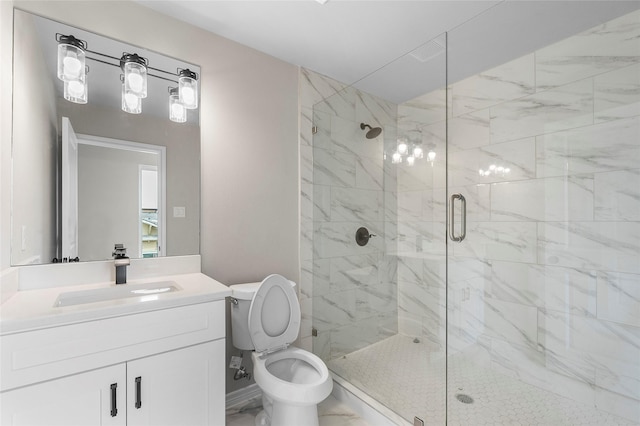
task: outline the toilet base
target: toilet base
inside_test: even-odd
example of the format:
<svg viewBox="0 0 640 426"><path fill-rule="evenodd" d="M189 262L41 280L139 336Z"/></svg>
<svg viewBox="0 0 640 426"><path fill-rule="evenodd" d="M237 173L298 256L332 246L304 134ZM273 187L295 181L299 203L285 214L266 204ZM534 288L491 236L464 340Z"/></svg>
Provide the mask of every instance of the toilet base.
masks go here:
<svg viewBox="0 0 640 426"><path fill-rule="evenodd" d="M263 403L264 409L257 414L255 421L255 426L319 426L318 414L317 409L317 404L300 406L274 400L263 393Z"/></svg>

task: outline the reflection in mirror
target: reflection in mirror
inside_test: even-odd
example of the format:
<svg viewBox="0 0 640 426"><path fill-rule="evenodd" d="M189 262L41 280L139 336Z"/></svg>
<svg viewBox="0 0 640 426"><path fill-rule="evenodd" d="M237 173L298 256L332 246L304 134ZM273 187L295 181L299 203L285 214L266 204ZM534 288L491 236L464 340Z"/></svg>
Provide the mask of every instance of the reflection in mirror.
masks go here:
<svg viewBox="0 0 640 426"><path fill-rule="evenodd" d="M11 261L13 265L37 264L77 258L82 261L111 259L115 242L124 244L131 258L197 254L199 250L200 152L199 109L182 109L176 89L180 70L186 78L200 77L199 67L140 48L21 11L14 10L14 63L12 171L12 234ZM58 43L61 35L72 35L86 44L88 52L101 53L86 56L85 93L75 90L58 78ZM140 99L142 112L134 115L123 111L124 70L110 59L124 57L123 52L138 55L148 64L146 97ZM170 114L182 118L170 121ZM188 81L196 91L198 85Z"/></svg>

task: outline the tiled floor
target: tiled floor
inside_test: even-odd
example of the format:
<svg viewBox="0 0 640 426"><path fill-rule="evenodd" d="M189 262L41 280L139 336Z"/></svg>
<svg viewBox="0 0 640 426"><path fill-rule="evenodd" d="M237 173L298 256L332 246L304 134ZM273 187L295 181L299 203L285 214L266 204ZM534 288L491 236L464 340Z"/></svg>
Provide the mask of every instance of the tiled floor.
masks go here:
<svg viewBox="0 0 640 426"><path fill-rule="evenodd" d="M341 403L331 395L318 406L319 422L320 426L368 426L366 422L359 417L347 406ZM262 409L261 404L261 397L247 402L241 407L235 407L227 410L226 419L226 426L254 426L254 420L257 413Z"/></svg>
<svg viewBox="0 0 640 426"><path fill-rule="evenodd" d="M448 425L595 425L629 425L633 423L591 407L557 395L488 369L479 367L460 357L450 357L448 369L450 389L448 399ZM412 419L416 415L430 425L444 425L445 408L444 400L445 376L444 357L431 354L425 344L413 342L413 338L397 335L328 363L333 371L350 382L406 419ZM457 400L456 394L470 395L475 402L468 405Z"/></svg>

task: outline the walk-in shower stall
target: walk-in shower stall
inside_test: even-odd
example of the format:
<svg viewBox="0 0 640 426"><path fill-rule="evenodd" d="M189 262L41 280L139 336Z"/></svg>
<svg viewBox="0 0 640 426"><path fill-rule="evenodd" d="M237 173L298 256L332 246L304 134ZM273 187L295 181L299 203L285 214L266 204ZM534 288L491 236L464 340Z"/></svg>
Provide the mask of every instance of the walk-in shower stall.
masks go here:
<svg viewBox="0 0 640 426"><path fill-rule="evenodd" d="M334 93L315 103L307 116L312 133L303 148L302 229L311 253L303 259L303 274L312 284L301 301L310 313L313 351L325 361L339 382L410 423L421 420L426 424L640 424L640 10L629 10L594 26L476 70L463 69L464 37L470 25L481 25L481 17L427 43L350 87L310 74L305 84L330 87Z"/></svg>

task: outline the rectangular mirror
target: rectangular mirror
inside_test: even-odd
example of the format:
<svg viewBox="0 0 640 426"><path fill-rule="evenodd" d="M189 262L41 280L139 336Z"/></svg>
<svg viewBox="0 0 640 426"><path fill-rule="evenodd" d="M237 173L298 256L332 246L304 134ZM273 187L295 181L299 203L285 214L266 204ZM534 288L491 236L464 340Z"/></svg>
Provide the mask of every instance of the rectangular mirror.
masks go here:
<svg viewBox="0 0 640 426"><path fill-rule="evenodd" d="M11 264L18 265L73 261L91 261L111 259L115 243L124 243L130 258L199 254L200 193L200 143L199 108L182 110L184 102L170 108L170 88L178 88L179 70L189 70L199 78L200 67L188 63L19 10L14 10L12 185L12 211ZM58 45L61 36L72 36L86 44L86 74L83 82L87 95L86 103L76 103L66 99L82 100L82 94L58 78ZM124 105L123 70L120 65L126 54L137 54L147 70L146 97L132 98L141 102L141 113L135 114L123 111L132 105ZM171 113L186 112L186 121L178 123L169 119Z"/></svg>

